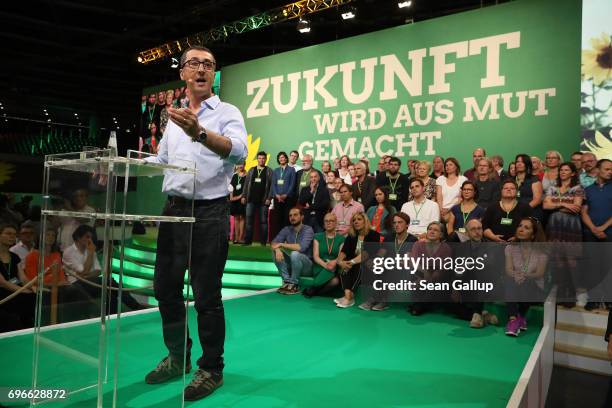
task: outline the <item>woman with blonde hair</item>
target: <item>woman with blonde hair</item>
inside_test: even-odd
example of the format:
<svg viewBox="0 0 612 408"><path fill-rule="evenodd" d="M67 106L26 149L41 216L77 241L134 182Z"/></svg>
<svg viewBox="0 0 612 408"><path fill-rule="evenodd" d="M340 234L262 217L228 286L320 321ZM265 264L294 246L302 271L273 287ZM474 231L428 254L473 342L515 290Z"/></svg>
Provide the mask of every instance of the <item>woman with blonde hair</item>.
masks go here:
<svg viewBox="0 0 612 408"><path fill-rule="evenodd" d="M436 199L436 180L430 176L431 164L427 161L423 160L421 161L417 161L415 165L415 178L419 179L423 182L424 188L424 194L425 198L435 201ZM409 193L407 201L412 201L413 197L411 193Z"/></svg>
<svg viewBox="0 0 612 408"><path fill-rule="evenodd" d="M354 293L361 279L361 272L360 263L367 261L367 255L364 251L364 243L376 243L380 244L382 237L379 233L371 229L370 221L364 212L357 212L351 217L349 233L339 254L337 263L340 268L340 280L342 288L344 291L344 296L334 300L338 308L346 308L351 307L355 304Z"/></svg>

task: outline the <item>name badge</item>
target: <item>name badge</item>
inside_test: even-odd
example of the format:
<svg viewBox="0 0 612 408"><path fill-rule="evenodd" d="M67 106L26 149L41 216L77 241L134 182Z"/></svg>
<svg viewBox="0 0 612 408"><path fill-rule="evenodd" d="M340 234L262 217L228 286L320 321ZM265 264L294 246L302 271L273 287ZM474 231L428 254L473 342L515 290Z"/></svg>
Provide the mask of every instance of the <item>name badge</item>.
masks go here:
<svg viewBox="0 0 612 408"><path fill-rule="evenodd" d="M466 229L464 228L458 228L458 232L462 233L466 233Z"/></svg>
<svg viewBox="0 0 612 408"><path fill-rule="evenodd" d="M283 179L279 179L278 181L277 179L277 185L284 185L284 181Z"/></svg>
<svg viewBox="0 0 612 408"><path fill-rule="evenodd" d="M516 197L519 198L520 198L521 194L520 195L520 191L517 191L517 193Z"/></svg>
<svg viewBox="0 0 612 408"><path fill-rule="evenodd" d="M360 198L359 196L357 200L360 204L362 201L361 196Z"/></svg>
<svg viewBox="0 0 612 408"><path fill-rule="evenodd" d="M510 218L504 218L506 217L502 218L500 223L502 224L500 225L512 225L512 221L514 221Z"/></svg>
<svg viewBox="0 0 612 408"><path fill-rule="evenodd" d="M411 220L411 225L419 225L420 223L420 221L418 220L413 220L415 219Z"/></svg>
<svg viewBox="0 0 612 408"><path fill-rule="evenodd" d="M261 178L256 178L255 177L254 182L259 183L261 183L262 179L261 181Z"/></svg>
<svg viewBox="0 0 612 408"><path fill-rule="evenodd" d="M344 220L340 221L339 220L339 225L346 225L346 221L342 221Z"/></svg>
<svg viewBox="0 0 612 408"><path fill-rule="evenodd" d="M301 187L305 187L307 184L307 182L305 181L301 181L300 184Z"/></svg>
<svg viewBox="0 0 612 408"><path fill-rule="evenodd" d="M316 215L316 211L311 211L310 214L312 215Z"/></svg>
<svg viewBox="0 0 612 408"><path fill-rule="evenodd" d="M396 199L397 201L397 194L392 193L390 194L389 195L389 200L395 201Z"/></svg>
<svg viewBox="0 0 612 408"><path fill-rule="evenodd" d="M237 184L236 187L237 190L241 188L242 187L241 184Z"/></svg>

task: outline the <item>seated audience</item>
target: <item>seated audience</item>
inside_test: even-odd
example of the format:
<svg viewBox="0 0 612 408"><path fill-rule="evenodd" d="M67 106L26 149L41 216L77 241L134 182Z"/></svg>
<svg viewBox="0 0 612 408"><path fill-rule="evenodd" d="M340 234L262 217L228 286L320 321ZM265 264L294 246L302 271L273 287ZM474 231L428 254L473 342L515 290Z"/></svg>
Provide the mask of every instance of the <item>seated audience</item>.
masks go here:
<svg viewBox="0 0 612 408"><path fill-rule="evenodd" d="M303 208L305 214L304 223L312 228L315 233L319 232L323 230L323 218L328 211L330 206L330 199L328 190L325 183L321 179L320 173L314 169L309 172L309 185L300 189L298 202ZM306 154L305 158L309 156Z"/></svg>
<svg viewBox="0 0 612 408"><path fill-rule="evenodd" d="M495 205L499 201L501 192L501 184L497 175L498 174L493 168L491 160L484 158L478 162L476 169L475 182L477 193L475 199L479 206L486 210L491 205Z"/></svg>

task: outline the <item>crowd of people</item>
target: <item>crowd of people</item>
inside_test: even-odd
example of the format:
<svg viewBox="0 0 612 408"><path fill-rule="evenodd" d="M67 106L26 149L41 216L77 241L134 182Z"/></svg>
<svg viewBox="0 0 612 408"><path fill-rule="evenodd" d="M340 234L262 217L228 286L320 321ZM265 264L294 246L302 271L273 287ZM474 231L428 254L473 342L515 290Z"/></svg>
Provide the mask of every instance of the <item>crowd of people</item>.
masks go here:
<svg viewBox="0 0 612 408"><path fill-rule="evenodd" d="M96 234L94 221L90 214L96 211L88 202L88 191L84 189L75 189L65 200L58 204L58 208L74 212L82 212L84 217L48 217L44 236L44 243L39 243L40 219L40 206L30 206L31 198L27 196L18 203L10 206L10 196L1 195L4 205L0 212L0 258L1 262L0 289L0 332L16 330L33 327L34 323L39 261L42 255L44 272L43 283L45 290L43 306L48 310L51 300L50 288L57 289L57 305L72 309L64 316L63 321L93 317L99 313L100 287L102 283L101 266L98 259ZM121 301L132 310L145 307L128 293L123 291ZM108 313L116 313L118 309L117 296L109 296ZM118 283L111 278L108 284L112 287L118 287ZM1 302L9 296L14 296L7 301ZM29 288L25 285L34 280ZM48 316L41 321L49 320Z"/></svg>
<svg viewBox="0 0 612 408"><path fill-rule="evenodd" d="M277 168L266 166L267 152L257 153L257 165L246 171L243 165L238 165L230 186L231 213L234 217L233 242L251 246L257 227L260 245L270 245L275 263L284 282L277 292L287 295L301 293L308 297L341 289L342 296L333 300L339 308L346 308L355 305L355 292L361 280L362 246L368 242L395 242L396 252L444 257L450 250L449 243L471 247L474 242L494 242L508 244L505 257L516 261L506 263L505 269L511 283L505 286L509 290L542 291L548 254L542 253L523 259L520 243L546 242L561 243L586 242L609 242L612 235L612 161L605 159L598 160L591 152L574 152L566 162L558 151L548 151L544 160L521 153L506 168L500 155L487 156L484 148L473 150L473 167L462 173L458 159L437 157L430 161L408 160L406 172L402 172L402 162L398 157L383 156L373 172L366 157L354 162L347 156L322 162L320 169L314 169L311 155L304 155L298 165L299 152L279 152L276 156ZM554 254L558 272L552 279L567 307L577 305L588 309L601 306L598 298L589 299L587 275L576 266L576 255L569 250L561 254ZM460 314L468 317L473 328L498 319L484 310L482 302L461 304ZM509 303L507 334L516 335L526 327L525 314L529 303ZM366 299L359 307L366 310L385 310L388 304L382 299ZM422 314L428 307L427 302L415 302L407 308L414 315ZM438 271L425 271L424 279L433 282L449 278ZM300 277L312 277L315 285L299 290ZM276 224L276 231L268 232Z"/></svg>

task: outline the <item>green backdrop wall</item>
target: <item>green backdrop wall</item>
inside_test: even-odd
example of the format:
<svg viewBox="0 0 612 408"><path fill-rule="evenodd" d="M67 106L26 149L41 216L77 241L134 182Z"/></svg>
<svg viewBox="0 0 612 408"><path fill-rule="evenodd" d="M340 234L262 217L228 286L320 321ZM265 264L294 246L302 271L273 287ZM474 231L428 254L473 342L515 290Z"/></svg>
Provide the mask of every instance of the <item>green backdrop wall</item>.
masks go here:
<svg viewBox="0 0 612 408"><path fill-rule="evenodd" d="M471 151L476 146L485 147L488 154L501 154L508 160L522 152L543 156L546 150L555 149L567 154L578 148L580 140L580 44L581 0L520 0L514 2L398 27L267 57L223 68L221 99L236 105L243 113L254 144L270 153L294 149L313 154L316 162L346 154L353 158L364 156L372 159L388 153L403 158L431 159L435 155L456 156L465 168L471 165Z"/></svg>

